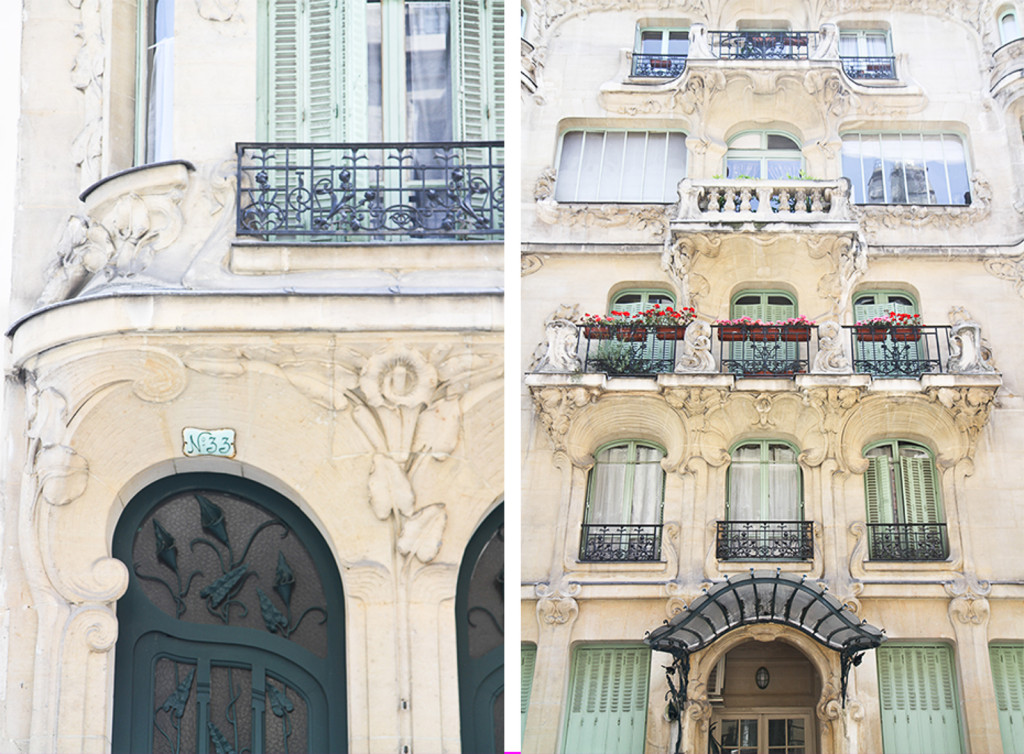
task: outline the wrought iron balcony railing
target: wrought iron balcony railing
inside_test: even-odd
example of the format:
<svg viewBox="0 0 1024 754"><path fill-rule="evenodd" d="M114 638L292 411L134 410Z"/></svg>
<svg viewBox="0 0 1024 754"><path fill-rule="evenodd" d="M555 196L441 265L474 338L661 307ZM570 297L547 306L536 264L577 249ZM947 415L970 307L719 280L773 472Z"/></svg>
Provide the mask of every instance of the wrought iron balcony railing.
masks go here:
<svg viewBox="0 0 1024 754"><path fill-rule="evenodd" d="M951 328L947 326L900 327L876 329L864 326L852 326L846 328L851 338L851 352L853 356L853 371L883 378L917 378L926 373L942 373L949 359L951 343Z"/></svg>
<svg viewBox="0 0 1024 754"><path fill-rule="evenodd" d="M503 236L503 146L501 142L440 142L436 143L296 144L274 143L236 143L237 179L236 233L240 236L272 241L371 242L500 240Z"/></svg>
<svg viewBox="0 0 1024 754"><path fill-rule="evenodd" d="M952 326L929 326L875 329L856 325L843 326L845 345L832 338L830 343L820 340L817 326L711 325L711 355L715 362L715 372L744 378L759 377L791 377L809 372L822 355L829 361L838 358L845 361L847 373L868 374L876 378L916 379L926 374L958 373L956 337ZM683 340L685 328L605 324L578 327L576 349L584 373L602 373L612 376L649 376L676 371L677 340ZM678 371L692 371L681 365Z"/></svg>
<svg viewBox="0 0 1024 754"><path fill-rule="evenodd" d="M685 69L687 55L680 55L656 54L632 52L632 76L642 77L674 78L681 75Z"/></svg>
<svg viewBox="0 0 1024 754"><path fill-rule="evenodd" d="M869 556L870 560L891 561L926 561L945 560L948 556L948 543L945 523L917 524L868 524L867 526L869 541Z"/></svg>
<svg viewBox="0 0 1024 754"><path fill-rule="evenodd" d="M817 46L819 32L813 31L708 31L710 46L713 56L722 59L765 60L806 60Z"/></svg>
<svg viewBox="0 0 1024 754"><path fill-rule="evenodd" d="M896 80L895 57L850 57L844 56L841 58L844 71L849 78L857 80Z"/></svg>
<svg viewBox="0 0 1024 754"><path fill-rule="evenodd" d="M649 375L673 371L675 360L675 341L661 338L655 327L602 325L582 327L580 349L583 354L584 372L599 372L614 376Z"/></svg>
<svg viewBox="0 0 1024 754"><path fill-rule="evenodd" d="M716 555L719 560L808 560L813 558L813 521L718 521L717 526Z"/></svg>
<svg viewBox="0 0 1024 754"><path fill-rule="evenodd" d="M722 373L731 373L741 377L787 377L807 372L810 361L809 353L813 327L807 326L715 325L719 343L719 361Z"/></svg>
<svg viewBox="0 0 1024 754"><path fill-rule="evenodd" d="M660 559L660 548L662 532L662 524L583 524L580 551L580 561L655 561Z"/></svg>

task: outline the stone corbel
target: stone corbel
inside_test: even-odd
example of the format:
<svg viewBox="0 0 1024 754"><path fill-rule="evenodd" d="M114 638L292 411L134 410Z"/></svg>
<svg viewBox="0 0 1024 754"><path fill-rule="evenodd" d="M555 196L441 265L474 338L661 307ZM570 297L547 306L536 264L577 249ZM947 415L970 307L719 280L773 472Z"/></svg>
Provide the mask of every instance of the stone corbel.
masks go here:
<svg viewBox="0 0 1024 754"><path fill-rule="evenodd" d="M991 592L991 584L970 573L965 572L956 575L954 579L943 584L946 593L951 598L948 608L949 617L954 628L958 628L958 624L968 625L983 626L988 623L990 612L988 596Z"/></svg>
<svg viewBox="0 0 1024 754"><path fill-rule="evenodd" d="M537 372L564 373L579 373L582 369L582 363L578 356L579 340L579 330L578 323L580 318L577 304L571 307L563 305L548 318L545 324L545 341L540 345L535 353L531 370Z"/></svg>
<svg viewBox="0 0 1024 754"><path fill-rule="evenodd" d="M955 307L950 310L950 321L952 326L951 351L948 367L951 374L992 374L996 371L991 359L991 350L984 344L981 334L981 326L971 318L969 313L962 307Z"/></svg>
<svg viewBox="0 0 1024 754"><path fill-rule="evenodd" d="M73 298L92 280L98 277L106 281L133 277L144 271L157 252L170 246L178 237L184 224L181 205L193 166L185 162L170 162L128 170L95 184L82 195L85 204L84 213L71 216L62 230L58 243L57 258L47 271L47 282L37 303L42 306Z"/></svg>
<svg viewBox="0 0 1024 754"><path fill-rule="evenodd" d="M848 339L843 336L843 329L837 321L829 320L818 324L818 330L819 336L817 352L812 367L812 373L837 374L852 374L852 364L848 350Z"/></svg>
<svg viewBox="0 0 1024 754"><path fill-rule="evenodd" d="M533 390L533 399L539 421L549 435L556 450L565 451L566 437L573 418L582 408L595 401L599 394L598 390L586 387L554 387L550 386Z"/></svg>
<svg viewBox="0 0 1024 754"><path fill-rule="evenodd" d="M679 344L674 371L678 373L716 373L717 369L712 351L711 327L709 323L695 319L687 326L683 340Z"/></svg>
<svg viewBox="0 0 1024 754"><path fill-rule="evenodd" d="M580 584L569 582L563 577L552 584L544 583L535 585L535 593L538 598L536 610L539 623L551 626L563 626L568 625L575 621L579 611L579 606L576 599L581 589Z"/></svg>

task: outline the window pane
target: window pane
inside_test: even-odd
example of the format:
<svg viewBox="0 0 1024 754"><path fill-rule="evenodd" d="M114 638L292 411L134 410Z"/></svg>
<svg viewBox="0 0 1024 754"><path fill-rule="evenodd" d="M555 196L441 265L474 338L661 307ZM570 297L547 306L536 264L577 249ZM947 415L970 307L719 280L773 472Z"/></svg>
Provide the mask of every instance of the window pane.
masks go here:
<svg viewBox="0 0 1024 754"><path fill-rule="evenodd" d="M557 201L573 201L575 198L581 164L582 151L584 132L568 132L563 136L562 147L559 162L558 176L555 195Z"/></svg>
<svg viewBox="0 0 1024 754"><path fill-rule="evenodd" d="M754 159L743 159L731 158L727 160L727 165L726 178L761 178L761 164L760 160Z"/></svg>
<svg viewBox="0 0 1024 754"><path fill-rule="evenodd" d="M663 455L659 449L645 446L637 446L637 462L634 477L631 518L627 523L640 524L656 524L661 522L661 505L663 493L664 472L660 464Z"/></svg>
<svg viewBox="0 0 1024 754"><path fill-rule="evenodd" d="M662 43L663 33L660 31L642 31L640 39L640 52L647 54L658 54L662 52Z"/></svg>
<svg viewBox="0 0 1024 754"><path fill-rule="evenodd" d="M628 133L625 145L625 153L624 168L621 180L621 191L617 194L617 198L639 197L643 196L643 188L646 172L648 167L645 163L645 154L647 138L647 133ZM652 166L653 170L659 166Z"/></svg>
<svg viewBox="0 0 1024 754"><path fill-rule="evenodd" d="M799 503L799 492L800 470L797 464L794 451L787 446L771 445L769 449L768 478L768 497L767 516L768 520L800 520Z"/></svg>
<svg viewBox="0 0 1024 754"><path fill-rule="evenodd" d="M689 36L687 31L669 31L667 53L673 55L684 55L688 54L689 40Z"/></svg>
<svg viewBox="0 0 1024 754"><path fill-rule="evenodd" d="M585 132L583 148L581 156L578 183L574 194L577 200L594 197L599 188L601 168L604 152L605 132Z"/></svg>
<svg viewBox="0 0 1024 754"><path fill-rule="evenodd" d="M1001 39L1003 43L1007 43L1016 39L1020 36L1016 16L1012 13L1005 13L1000 20L1000 29Z"/></svg>
<svg viewBox="0 0 1024 754"><path fill-rule="evenodd" d="M970 204L970 186L963 144L956 134L891 133L887 134L847 134L843 136L842 162L844 176L852 181L854 203Z"/></svg>
<svg viewBox="0 0 1024 754"><path fill-rule="evenodd" d="M884 57L888 56L888 36L882 33L870 33L865 35L865 52L868 57Z"/></svg>
<svg viewBox="0 0 1024 754"><path fill-rule="evenodd" d="M943 148L949 181L950 203L955 204L965 204L969 203L970 187L962 142L956 137L946 133L943 137Z"/></svg>
<svg viewBox="0 0 1024 754"><path fill-rule="evenodd" d="M450 26L448 1L425 0L406 4L406 68L407 128L408 138L414 141L446 141L452 139L452 112L450 54Z"/></svg>
<svg viewBox="0 0 1024 754"><path fill-rule="evenodd" d="M663 172L663 189L661 195L666 201L673 201L677 199L679 182L685 177L686 167L686 154L685 135L677 133L668 134L668 144L665 164L666 168Z"/></svg>
<svg viewBox="0 0 1024 754"><path fill-rule="evenodd" d="M894 135L884 135L880 138L882 151L884 180L887 186L887 193L885 201L899 204L907 202L907 195L904 166L902 162L902 147L900 134Z"/></svg>
<svg viewBox="0 0 1024 754"><path fill-rule="evenodd" d="M664 200L664 178L667 166L667 133L650 133L647 138L646 157L644 164L644 175L642 192L640 197L641 201L659 201Z"/></svg>
<svg viewBox="0 0 1024 754"><path fill-rule="evenodd" d="M800 148L798 144L788 137L780 134L767 134L767 148L770 150L799 150Z"/></svg>
<svg viewBox="0 0 1024 754"><path fill-rule="evenodd" d="M626 135L624 132L609 132L605 135L603 156L601 162L600 176L597 194L598 201L617 201L620 194L620 187L623 171L624 148Z"/></svg>
<svg viewBox="0 0 1024 754"><path fill-rule="evenodd" d="M751 444L739 447L734 451L729 469L730 489L729 495L730 507L730 520L743 521L761 520L760 464L761 450L760 444Z"/></svg>
<svg viewBox="0 0 1024 754"><path fill-rule="evenodd" d="M369 137L371 141L381 141L383 137L382 51L382 38L381 3L370 2L366 6L368 58L368 113Z"/></svg>
<svg viewBox="0 0 1024 754"><path fill-rule="evenodd" d="M798 178L801 170L801 162L799 159L795 160L784 160L770 159L766 161L768 179L774 180L794 178Z"/></svg>

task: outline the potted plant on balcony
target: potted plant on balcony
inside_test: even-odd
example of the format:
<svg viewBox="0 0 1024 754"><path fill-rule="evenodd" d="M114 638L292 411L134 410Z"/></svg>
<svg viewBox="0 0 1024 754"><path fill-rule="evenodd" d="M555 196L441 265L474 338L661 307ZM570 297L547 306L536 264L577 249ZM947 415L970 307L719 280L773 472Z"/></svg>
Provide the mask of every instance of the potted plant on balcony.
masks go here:
<svg viewBox="0 0 1024 754"><path fill-rule="evenodd" d="M658 304L654 304L652 307L634 316L648 328L653 328L656 338L662 340L679 340L685 337L686 328L695 317L695 309L691 307L683 307L679 309L669 306L663 308Z"/></svg>
<svg viewBox="0 0 1024 754"><path fill-rule="evenodd" d="M921 326L920 315L916 314L890 312L886 315L855 323L855 329L858 340L864 342L876 342L883 341L888 337L895 341L907 342L920 340Z"/></svg>
<svg viewBox="0 0 1024 754"><path fill-rule="evenodd" d="M745 316L734 319L717 321L719 337L720 341L741 341L746 340L762 342L769 341L805 342L810 340L810 330L816 323L802 315L784 320L765 322Z"/></svg>

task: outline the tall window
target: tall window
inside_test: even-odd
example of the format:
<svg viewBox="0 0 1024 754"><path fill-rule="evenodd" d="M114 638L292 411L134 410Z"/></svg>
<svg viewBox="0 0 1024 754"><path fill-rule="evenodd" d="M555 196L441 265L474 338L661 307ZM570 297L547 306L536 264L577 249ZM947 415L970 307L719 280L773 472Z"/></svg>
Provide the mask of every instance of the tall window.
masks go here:
<svg viewBox="0 0 1024 754"><path fill-rule="evenodd" d="M590 645L577 647L573 652L568 707L562 754L622 754L644 750L649 687L650 649L645 646Z"/></svg>
<svg viewBox="0 0 1024 754"><path fill-rule="evenodd" d="M1000 14L999 19L999 29L1001 42L1005 44L1021 37L1016 11L1011 9Z"/></svg>
<svg viewBox="0 0 1024 754"><path fill-rule="evenodd" d="M803 164L803 159L799 144L789 135L772 132L744 132L731 139L726 157L726 178L781 179L796 178L800 175Z"/></svg>
<svg viewBox="0 0 1024 754"><path fill-rule="evenodd" d="M876 649L877 655L883 750L887 754L917 754L921 752L939 752L958 754L964 751L952 653L949 646L939 644L917 645L898 645L886 644Z"/></svg>
<svg viewBox="0 0 1024 754"><path fill-rule="evenodd" d="M139 16L138 23L139 33L138 56L136 68L136 164L147 164L171 159L173 155L172 133L173 117L174 0L153 0L148 4L140 0L138 7Z"/></svg>
<svg viewBox="0 0 1024 754"><path fill-rule="evenodd" d="M840 32L839 50L845 72L853 79L894 79L896 74L890 38L887 31L879 30L850 30Z"/></svg>
<svg viewBox="0 0 1024 754"><path fill-rule="evenodd" d="M972 202L963 142L958 135L946 133L849 133L842 136L842 153L843 175L852 181L854 202L865 204L915 204L968 205Z"/></svg>
<svg viewBox="0 0 1024 754"><path fill-rule="evenodd" d="M598 450L589 480L581 546L581 560L657 560L660 556L660 546L665 473L661 465L665 450L654 445L635 441L625 441L606 446Z"/></svg>
<svg viewBox="0 0 1024 754"><path fill-rule="evenodd" d="M797 460L797 451L788 444L766 440L743 443L732 451L729 472L729 493L727 513L730 521L799 521L803 519L802 475Z"/></svg>
<svg viewBox="0 0 1024 754"><path fill-rule="evenodd" d="M633 60L632 76L639 76L673 78L680 75L684 69L689 47L689 33L687 29L675 28L638 28Z"/></svg>
<svg viewBox="0 0 1024 754"><path fill-rule="evenodd" d="M1003 752L1007 754L1018 754L1024 751L1024 643L999 643L990 646L990 660L995 690L996 705L998 710Z"/></svg>
<svg viewBox="0 0 1024 754"><path fill-rule="evenodd" d="M261 70L260 110L268 139L279 141L419 141L499 139L503 114L503 2L479 0L266 0L261 33Z"/></svg>
<svg viewBox="0 0 1024 754"><path fill-rule="evenodd" d="M224 475L192 473L174 476L150 485L129 502L114 532L113 554L129 568L129 585L118 606L112 750L118 751L176 752L195 751L345 751L347 746L343 596L334 557L316 527L288 500L254 482Z"/></svg>
<svg viewBox="0 0 1024 754"><path fill-rule="evenodd" d="M579 130L566 132L562 137L555 197L557 201L633 202L669 203L677 200L677 185L686 176L686 135L680 132Z"/></svg>
<svg viewBox="0 0 1024 754"><path fill-rule="evenodd" d="M869 466L865 474L865 488L870 558L877 560L942 560L948 556L948 546L934 459L930 451L922 445L902 440L890 440L865 449L865 457L869 459Z"/></svg>

